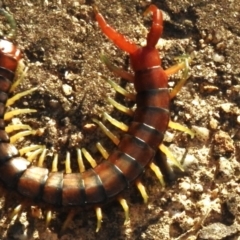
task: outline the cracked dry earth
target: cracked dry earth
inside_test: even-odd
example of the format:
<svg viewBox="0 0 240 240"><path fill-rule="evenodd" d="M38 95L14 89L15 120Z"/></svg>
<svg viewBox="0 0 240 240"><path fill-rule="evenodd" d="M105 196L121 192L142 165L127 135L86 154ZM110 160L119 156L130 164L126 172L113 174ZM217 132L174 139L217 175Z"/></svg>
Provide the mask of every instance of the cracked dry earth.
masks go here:
<svg viewBox="0 0 240 240"><path fill-rule="evenodd" d="M187 126L197 132L194 140L184 133L170 130L166 134L166 144L181 162L186 172L180 172L169 163L173 170L164 189L151 171L147 170L142 180L150 197L148 203L144 204L137 189L133 186L125 193L130 209L131 222L123 226L124 214L119 204L114 202L103 209L103 221L101 230L96 234L96 218L93 210L83 211L76 215L66 231L60 236L59 231L67 215L67 209L57 211L50 226L46 229L44 221L44 209L34 217L33 208L27 207L17 219L8 220L10 210L20 203L20 196L1 188L0 233L1 239L62 239L167 239L239 239L240 235L240 188L239 184L240 160L240 57L239 53L240 39L240 4L238 0L146 1L129 0L111 1L102 0L94 2L111 25L138 44L144 44L146 35L151 23L151 18L143 18L142 14L151 1L164 12L164 33L157 46L165 69L174 64L174 57L187 53L193 58L191 63L190 78L171 104L171 119ZM6 0L1 3L16 19L18 32L15 41L23 52L25 61L29 68L27 76L17 90L18 92L37 86L38 90L16 103L14 107L27 107L37 109L37 113L21 116L16 120L30 125L34 128L43 130L43 136L26 138L24 144L41 143L49 148L48 159L56 151L63 161L67 150L72 151L78 146L87 148L95 158L100 159L95 147L95 142L100 141L111 150L112 146L101 131L93 124L92 118L100 119L103 111L128 124L129 119L124 116L107 103L106 96L110 96L126 105L130 103L121 98L103 79L108 78L122 84L102 63L99 56L101 52L107 54L113 63L123 68L129 69L128 57L103 36L95 22L92 7L93 1L66 1ZM179 76L169 79L169 88L174 85ZM1 29L6 30L3 19L1 23ZM22 142L18 142L16 146L21 147ZM114 133L119 134L113 127Z"/></svg>

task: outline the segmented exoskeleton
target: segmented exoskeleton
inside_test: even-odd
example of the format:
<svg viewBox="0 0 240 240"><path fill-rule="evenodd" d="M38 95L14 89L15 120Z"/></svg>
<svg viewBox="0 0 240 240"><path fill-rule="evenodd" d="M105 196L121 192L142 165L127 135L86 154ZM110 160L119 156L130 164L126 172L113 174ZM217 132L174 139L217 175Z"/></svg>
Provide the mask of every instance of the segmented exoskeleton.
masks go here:
<svg viewBox="0 0 240 240"><path fill-rule="evenodd" d="M166 130L170 124L173 128L182 128L170 121L169 112L169 103L172 97L174 97L181 87L186 78L170 94L168 88L168 75L172 74L185 67L185 63L181 63L165 71L162 69L158 51L154 48L162 33L162 13L156 6L151 5L145 13L152 12L153 16L153 23L147 38L147 43L145 47L139 47L117 32L107 24L101 14L95 9L96 19L103 32L120 48L129 54L134 75L128 74L123 71L113 70L116 74L133 82L136 92L135 100L137 106L133 114L132 120L129 125L124 127L124 132L119 140L115 142L117 146L100 164L92 168L75 173L71 173L71 171L61 172L54 170L51 171L41 166L34 166L28 159L21 157L19 152L15 146L11 143L5 128L4 114L9 91L13 83L14 76L18 63L21 58L20 51L10 42L1 39L0 46L0 138L0 178L6 186L12 188L25 197L38 200L50 205L60 207L94 207L97 213L98 223L97 231L99 230L101 221L101 206L112 200L118 199L122 205L128 219L128 208L125 199L121 198L121 193L135 182L146 200L147 196L145 191L139 180L146 167L149 166L155 171L162 182L161 174L156 166L152 162L156 153L159 148L165 152L162 142ZM106 61L109 68L113 66ZM95 120L100 126L101 122ZM29 134L33 134L32 130Z"/></svg>

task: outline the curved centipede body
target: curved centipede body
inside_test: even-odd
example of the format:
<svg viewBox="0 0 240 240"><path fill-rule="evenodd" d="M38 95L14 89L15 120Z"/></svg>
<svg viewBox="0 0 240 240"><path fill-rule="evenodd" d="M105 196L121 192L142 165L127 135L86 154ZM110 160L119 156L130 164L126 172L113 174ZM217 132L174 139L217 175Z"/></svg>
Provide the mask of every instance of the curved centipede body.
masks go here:
<svg viewBox="0 0 240 240"><path fill-rule="evenodd" d="M118 33L107 24L101 14L95 9L96 18L103 32L120 48L130 54L131 65L135 76L129 75L129 81L133 81L136 92L135 100L136 102L136 108L133 114L132 120L121 137L119 141L116 142L117 146L100 164L84 171L77 173L72 173L71 171L61 172L54 170L51 171L41 166L34 166L28 159L24 157L12 143L5 129L5 108L18 64L21 58L20 52L11 42L4 40L0 40L0 156L0 179L7 187L15 190L24 197L39 201L57 207L78 207L85 208L92 207L96 209L98 220L98 225L97 230L99 230L101 219L100 206L104 205L112 200L119 199L126 213L128 211L121 197L121 193L134 183L138 182L146 167L151 164L157 151L163 140L164 134L169 124L170 119L169 115L169 104L172 97L169 93L168 86L168 75L184 67L181 65L177 66L176 69L166 72L162 69L158 51L154 48L162 32L162 12L153 5L151 5L146 12L153 12L153 23L147 38L147 45L144 47L139 47L129 41L122 35ZM123 72L118 75L123 77Z"/></svg>

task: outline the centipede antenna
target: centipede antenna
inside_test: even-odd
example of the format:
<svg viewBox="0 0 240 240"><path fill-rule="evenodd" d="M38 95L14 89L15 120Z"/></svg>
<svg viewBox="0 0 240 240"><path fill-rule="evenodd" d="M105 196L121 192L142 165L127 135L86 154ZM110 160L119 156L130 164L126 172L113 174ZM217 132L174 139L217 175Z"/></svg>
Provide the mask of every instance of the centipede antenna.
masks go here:
<svg viewBox="0 0 240 240"><path fill-rule="evenodd" d="M134 112L133 110L117 102L113 99L109 97L108 96L107 101L117 109L122 112L130 116L133 116Z"/></svg>
<svg viewBox="0 0 240 240"><path fill-rule="evenodd" d="M124 211L125 217L124 225L126 225L130 222L129 211L129 207L127 203L126 199L125 199L121 197L119 197L118 200L122 207Z"/></svg>
<svg viewBox="0 0 240 240"><path fill-rule="evenodd" d="M96 207L95 209L97 221L97 225L96 232L98 232L99 231L101 227L102 217L102 209L100 207Z"/></svg>
<svg viewBox="0 0 240 240"><path fill-rule="evenodd" d="M177 166L180 170L184 172L184 170L180 163L179 162L173 155L169 149L163 144L162 143L159 147L160 150L173 162L175 166Z"/></svg>
<svg viewBox="0 0 240 240"><path fill-rule="evenodd" d="M37 110L33 109L16 109L11 111L10 111L6 113L5 112L4 119L6 121L7 121L13 118L14 116L23 114L37 112Z"/></svg>
<svg viewBox="0 0 240 240"><path fill-rule="evenodd" d="M66 153L65 166L65 170L66 174L72 173L71 164L70 157L70 153L68 150Z"/></svg>
<svg viewBox="0 0 240 240"><path fill-rule="evenodd" d="M143 185L141 181L138 180L136 183L136 185L138 189L140 192L145 204L147 203L148 199L149 198L147 193L146 190L145 186Z"/></svg>
<svg viewBox="0 0 240 240"><path fill-rule="evenodd" d="M180 124L176 122L174 122L170 120L169 123L169 125L168 126L173 129L181 131L190 135L192 137L190 138L194 138L195 135L193 131L186 127L181 124Z"/></svg>
<svg viewBox="0 0 240 240"><path fill-rule="evenodd" d="M37 166L39 167L43 167L43 163L45 160L46 155L47 151L46 147L44 145L44 147L40 156L38 162Z"/></svg>
<svg viewBox="0 0 240 240"><path fill-rule="evenodd" d="M52 170L50 171L54 172L57 172L58 170L58 154L54 154L54 157L52 163Z"/></svg>
<svg viewBox="0 0 240 240"><path fill-rule="evenodd" d="M8 133L10 133L14 131L23 130L27 130L25 129L29 130L33 130L32 129L29 125L23 124L15 124L13 125L9 125L5 127L5 131Z"/></svg>
<svg viewBox="0 0 240 240"><path fill-rule="evenodd" d="M12 144L16 142L18 140L22 140L20 139L26 136L33 135L37 134L36 133L36 130L25 130L27 131L22 131L17 133L10 137L10 143L12 143Z"/></svg>
<svg viewBox="0 0 240 240"><path fill-rule="evenodd" d="M96 145L97 148L105 160L108 159L109 155L109 154L105 148L104 148L100 142L97 142Z"/></svg>
<svg viewBox="0 0 240 240"><path fill-rule="evenodd" d="M22 156L27 153L38 149L41 148L45 147L43 146L45 145L32 145L22 148L19 150L20 156Z"/></svg>
<svg viewBox="0 0 240 240"><path fill-rule="evenodd" d="M124 123L119 121L112 117L108 114L105 112L103 114L103 119L107 119L111 124L120 129L124 132L127 132L129 127L125 124Z"/></svg>
<svg viewBox="0 0 240 240"><path fill-rule="evenodd" d="M12 15L2 8L0 10L0 14L4 16L8 22L9 26L10 26L10 30L8 34L7 33L7 38L10 39L11 39L15 38L16 34L16 30L17 28L15 19L13 17L13 15Z"/></svg>
<svg viewBox="0 0 240 240"><path fill-rule="evenodd" d="M48 210L46 214L46 220L45 221L46 227L48 227L52 219L52 210Z"/></svg>
<svg viewBox="0 0 240 240"><path fill-rule="evenodd" d="M113 87L115 91L121 94L127 98L133 101L135 101L136 97L137 96L133 93L131 93L126 90L119 85L113 81L109 79L104 79L105 81L111 85L111 87Z"/></svg>
<svg viewBox="0 0 240 240"><path fill-rule="evenodd" d="M34 88L27 90L14 95L14 96L8 99L6 105L7 106L13 105L15 102L16 101L25 96L30 94L38 89L39 88Z"/></svg>
<svg viewBox="0 0 240 240"><path fill-rule="evenodd" d="M163 187L165 187L165 182L163 178L163 176L158 166L152 162L149 166L151 170L155 173L156 177L159 179L160 183L162 186Z"/></svg>
<svg viewBox="0 0 240 240"><path fill-rule="evenodd" d="M98 119L92 119L94 123L95 121L96 125L97 123L98 125L101 129L112 141L115 145L118 145L119 141L120 142L119 138L112 133L102 122L97 120Z"/></svg>
<svg viewBox="0 0 240 240"><path fill-rule="evenodd" d="M63 224L63 225L61 229L60 233L64 232L65 230L72 220L76 213L76 210L72 209L73 210L69 210L71 211L69 212L67 217Z"/></svg>
<svg viewBox="0 0 240 240"><path fill-rule="evenodd" d="M83 162L82 153L80 149L78 147L77 149L77 159L80 173L84 172L85 170L85 166Z"/></svg>
<svg viewBox="0 0 240 240"><path fill-rule="evenodd" d="M97 165L96 161L95 161L89 152L84 148L81 149L83 154L86 159L90 164L92 168L96 167Z"/></svg>
<svg viewBox="0 0 240 240"><path fill-rule="evenodd" d="M101 55L100 58L102 62L106 65L108 69L112 72L118 77L120 77L130 82L134 82L134 75L128 72L123 69L116 66L110 61L109 62L109 58L105 55Z"/></svg>

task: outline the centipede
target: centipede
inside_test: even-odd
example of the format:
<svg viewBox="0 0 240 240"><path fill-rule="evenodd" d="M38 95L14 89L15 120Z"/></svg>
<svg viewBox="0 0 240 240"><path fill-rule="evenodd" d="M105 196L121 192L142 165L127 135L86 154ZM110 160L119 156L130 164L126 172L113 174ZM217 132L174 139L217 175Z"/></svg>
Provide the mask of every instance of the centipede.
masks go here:
<svg viewBox="0 0 240 240"><path fill-rule="evenodd" d="M8 40L0 39L0 167L0 180L7 189L12 189L24 198L33 200L55 208L86 209L90 208L95 210L97 218L96 232L100 230L102 219L102 207L113 201L119 201L125 213L125 223L129 222L129 208L127 202L122 193L131 186L136 185L146 203L148 198L146 191L141 179L147 167L152 169L164 187L165 183L160 168L155 164L154 159L157 151L161 151L171 158L176 166L182 170L181 164L176 161L163 143L164 134L169 127L183 131L191 135L191 131L187 128L170 120L170 102L180 90L188 78L188 65L190 58L188 57L166 70L161 67L161 60L156 45L163 32L163 18L161 10L154 5L150 5L144 13L144 15L152 14L152 25L146 39L146 46L140 47L109 26L95 5L93 9L96 20L102 32L109 39L120 49L129 55L131 66L133 73L128 72L113 65L106 56L102 56L103 63L117 76L134 85L135 93L129 93L111 80L106 80L114 89L125 97L135 101L136 105L134 109L128 108L111 99L107 99L114 107L131 116L131 121L128 126L104 112L103 117L123 132L120 138L116 137L100 120L92 119L113 142L116 146L109 154L101 144L97 142L97 147L104 158L98 165L85 148L77 148L77 160L79 167L79 172L72 172L70 165L71 157L69 153L66 154L66 171L57 171L58 155L54 157L51 171L43 165L47 149L41 145L34 145L18 149L15 145L16 139L30 135L34 135L37 131L33 129L27 124L11 125L7 122L15 115L35 112L35 109L20 109L7 111L7 107L11 105L22 97L36 91L36 87L16 95L11 94L23 77L22 55L18 47ZM183 69L183 77L170 93L168 86L168 80L169 76L176 73ZM63 230L68 225L74 214L74 209L63 225ZM92 167L85 170L82 155L86 158ZM51 219L52 210L48 210L46 219L47 225ZM32 162L38 157L38 165Z"/></svg>

